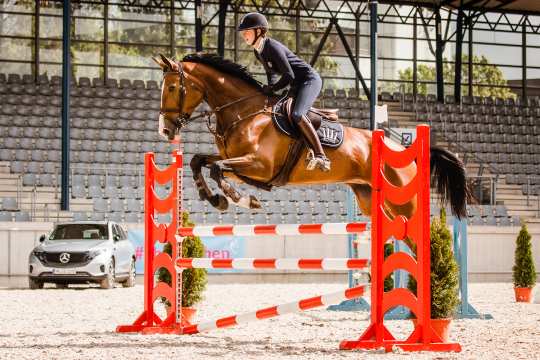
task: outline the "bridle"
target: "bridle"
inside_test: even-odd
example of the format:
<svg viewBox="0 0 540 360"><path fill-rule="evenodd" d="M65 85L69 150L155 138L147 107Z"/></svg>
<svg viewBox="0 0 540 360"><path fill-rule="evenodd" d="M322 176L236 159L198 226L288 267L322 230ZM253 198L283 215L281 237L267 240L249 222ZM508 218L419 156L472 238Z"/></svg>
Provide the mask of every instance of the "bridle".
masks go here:
<svg viewBox="0 0 540 360"><path fill-rule="evenodd" d="M182 63L177 61L178 71L165 71L163 74L163 79L169 74L179 74L180 92L178 104L178 108L170 108L160 109L160 115L165 117L165 113L171 113L178 115L172 118L166 116L166 118L175 124L178 128L182 128L184 126L188 123L191 115L182 111L185 100L186 93L185 80L185 76ZM206 94L203 89L203 93L206 97Z"/></svg>
<svg viewBox="0 0 540 360"><path fill-rule="evenodd" d="M199 118L206 117L207 119L207 125L210 131L221 138L222 134L218 134L216 130L211 128L210 121L211 115L216 114L222 110L233 105L256 96L264 96L264 94L257 92L253 94L245 96L220 106L214 108L209 111L205 111L193 117L189 114L182 111L185 100L186 92L187 94L185 83L187 76L184 72L182 62L176 62L178 70L165 71L163 74L163 78L169 74L179 74L180 92L178 104L178 108L165 108L160 109L160 114L168 120L174 123L174 124L179 130L189 123ZM192 85L203 93L203 98L208 104L207 97L207 91L199 86L192 80ZM178 115L172 118L165 116L165 113L171 113ZM238 119L241 121L248 117ZM233 125L240 121L236 120ZM251 117L256 114L250 114Z"/></svg>

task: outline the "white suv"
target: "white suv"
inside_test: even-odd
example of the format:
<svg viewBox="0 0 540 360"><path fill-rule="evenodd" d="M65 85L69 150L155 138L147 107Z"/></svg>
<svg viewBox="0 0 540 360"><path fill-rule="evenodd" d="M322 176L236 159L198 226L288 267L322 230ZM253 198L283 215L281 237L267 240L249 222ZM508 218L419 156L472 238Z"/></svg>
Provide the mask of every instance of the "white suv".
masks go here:
<svg viewBox="0 0 540 360"><path fill-rule="evenodd" d="M44 235L40 236L40 244L29 254L29 288L34 289L43 288L43 283L55 283L57 287L64 288L73 283L99 283L102 288L113 288L116 281L120 282L125 287L131 287L135 285L135 249L127 237L126 231L117 223L108 221L95 222L89 221L58 223L49 236Z"/></svg>

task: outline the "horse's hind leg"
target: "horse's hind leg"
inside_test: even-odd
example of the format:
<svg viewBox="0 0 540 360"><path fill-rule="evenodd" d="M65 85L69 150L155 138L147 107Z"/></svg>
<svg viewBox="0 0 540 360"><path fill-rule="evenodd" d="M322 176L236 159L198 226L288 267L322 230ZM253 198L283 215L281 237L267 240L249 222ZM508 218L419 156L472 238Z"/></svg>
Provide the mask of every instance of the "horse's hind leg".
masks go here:
<svg viewBox="0 0 540 360"><path fill-rule="evenodd" d="M211 178L216 182L227 198L228 198L238 206L250 209L257 209L261 208L260 202L252 195L247 195L243 194L237 190L225 179L224 172L230 172L234 173L234 165L241 167L252 162L250 160L244 157L237 157L239 158L234 158L217 161L212 164L210 171Z"/></svg>
<svg viewBox="0 0 540 360"><path fill-rule="evenodd" d="M193 174L193 178L198 190L200 199L209 201L211 205L221 211L225 211L228 207L228 201L223 195L219 194L213 194L212 190L208 186L202 174L202 167L205 167L221 159L220 155L213 155L195 154L190 162L190 166L192 170Z"/></svg>
<svg viewBox="0 0 540 360"><path fill-rule="evenodd" d="M364 216L371 216L371 189L370 185L364 184L348 184L354 192L357 202L358 207Z"/></svg>

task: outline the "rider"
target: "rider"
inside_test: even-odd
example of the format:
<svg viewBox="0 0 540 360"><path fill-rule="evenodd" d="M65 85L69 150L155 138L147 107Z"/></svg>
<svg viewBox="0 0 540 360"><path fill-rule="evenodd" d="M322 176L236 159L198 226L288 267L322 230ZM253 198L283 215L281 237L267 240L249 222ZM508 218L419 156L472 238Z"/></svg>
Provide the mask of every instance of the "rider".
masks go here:
<svg viewBox="0 0 540 360"><path fill-rule="evenodd" d="M330 161L326 156L316 132L306 114L321 91L322 81L319 75L312 67L297 56L282 43L266 35L268 30L268 23L265 17L259 13L253 12L245 15L241 20L237 30L241 32L243 37L247 44L253 46L255 56L263 65L267 75L268 85L263 85L263 94L270 96L290 84L289 94L295 94L294 106L291 116L312 148L315 154L308 168L317 167L324 171L330 171ZM277 80L279 74L281 78Z"/></svg>

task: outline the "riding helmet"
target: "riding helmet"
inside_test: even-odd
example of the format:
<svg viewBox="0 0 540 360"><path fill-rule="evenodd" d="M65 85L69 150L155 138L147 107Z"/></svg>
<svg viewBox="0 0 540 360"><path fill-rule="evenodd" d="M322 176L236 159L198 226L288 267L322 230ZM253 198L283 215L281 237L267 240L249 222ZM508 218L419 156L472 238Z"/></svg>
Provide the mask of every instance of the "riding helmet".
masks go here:
<svg viewBox="0 0 540 360"><path fill-rule="evenodd" d="M237 29L237 31L241 31L250 29L261 28L268 29L268 22L264 15L256 12L252 12L243 16Z"/></svg>

